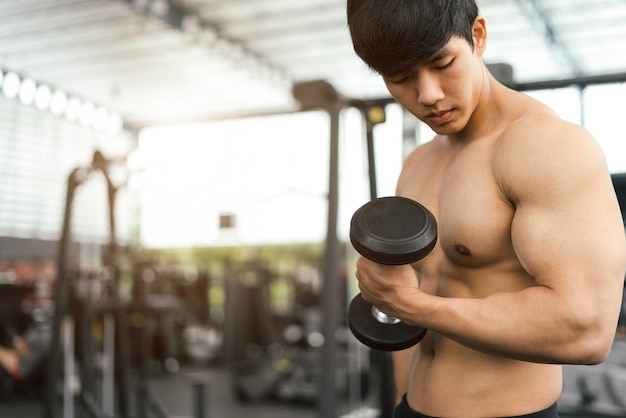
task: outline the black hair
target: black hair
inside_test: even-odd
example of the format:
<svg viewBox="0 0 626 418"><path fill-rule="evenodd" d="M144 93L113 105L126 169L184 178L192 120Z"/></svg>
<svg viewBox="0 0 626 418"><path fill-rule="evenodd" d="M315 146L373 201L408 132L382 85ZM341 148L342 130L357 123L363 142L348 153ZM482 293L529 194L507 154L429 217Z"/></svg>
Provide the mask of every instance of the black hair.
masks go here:
<svg viewBox="0 0 626 418"><path fill-rule="evenodd" d="M457 35L467 40L473 49L472 27L479 12L475 0L347 0L347 12L348 24L355 52L371 69L382 75L390 76L406 72L414 65L425 62L446 45L453 35Z"/></svg>

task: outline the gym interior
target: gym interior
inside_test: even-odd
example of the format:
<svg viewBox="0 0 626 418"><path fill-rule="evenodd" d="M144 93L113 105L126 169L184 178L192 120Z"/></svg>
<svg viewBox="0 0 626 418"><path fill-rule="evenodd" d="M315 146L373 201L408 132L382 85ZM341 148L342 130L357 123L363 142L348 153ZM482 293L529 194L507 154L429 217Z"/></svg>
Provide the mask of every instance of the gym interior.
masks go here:
<svg viewBox="0 0 626 418"><path fill-rule="evenodd" d="M359 292L354 274L358 253L348 238L352 214L368 200L394 194L396 177L408 152L432 137L431 131L396 105L381 81L354 55L346 26L344 0L3 0L0 4L0 326L0 359L20 357L19 374L0 360L0 418L114 417L231 418L246 417L391 418L394 398L389 352L364 345L349 329L347 308ZM489 23L490 43L485 61L497 79L550 105L565 119L586 126L604 149L621 208L626 208L626 140L622 122L626 83L626 4L619 0L482 0L477 3ZM564 389L558 405L562 417L626 417L626 312L624 308L609 359L598 366L564 366Z"/></svg>

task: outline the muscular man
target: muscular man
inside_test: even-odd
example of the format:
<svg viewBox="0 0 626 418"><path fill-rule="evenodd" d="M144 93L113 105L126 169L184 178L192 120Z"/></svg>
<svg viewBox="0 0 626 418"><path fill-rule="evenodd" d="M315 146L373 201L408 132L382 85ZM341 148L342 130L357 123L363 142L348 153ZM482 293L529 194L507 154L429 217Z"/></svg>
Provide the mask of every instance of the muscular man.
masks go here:
<svg viewBox="0 0 626 418"><path fill-rule="evenodd" d="M395 417L509 417L514 416L557 417L555 403L562 389L561 364L596 364L607 358L615 333L625 273L626 246L621 215L602 150L586 130L564 121L544 105L495 81L481 58L487 46L487 25L473 0L347 0L348 23L356 53L385 80L387 88L396 101L435 131L435 139L415 149L405 162L397 186L397 194L421 202L435 214L439 227L439 240L433 253L413 266L382 266L361 257L357 263L357 278L364 299L403 322L428 328L427 335L417 347L393 354L399 405Z"/></svg>

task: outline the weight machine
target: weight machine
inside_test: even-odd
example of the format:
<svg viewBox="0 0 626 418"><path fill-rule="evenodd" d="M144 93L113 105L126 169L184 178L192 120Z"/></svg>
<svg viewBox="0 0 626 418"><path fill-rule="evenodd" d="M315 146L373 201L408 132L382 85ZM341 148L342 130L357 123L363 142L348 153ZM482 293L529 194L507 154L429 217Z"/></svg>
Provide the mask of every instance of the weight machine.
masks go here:
<svg viewBox="0 0 626 418"><path fill-rule="evenodd" d="M372 199L377 197L375 156L374 155L374 126L385 121L384 103L354 100L341 96L329 82L319 80L294 84L292 95L300 104L300 111L319 109L326 111L330 118L328 217L324 257L324 282L322 298L326 302L324 306L323 331L325 342L322 348L323 380L319 400L319 417L336 416L338 407L337 398L337 384L334 377L334 372L338 366L338 347L335 338L338 324L342 322L340 280L340 247L337 232L339 196L339 135L340 113L345 107L352 106L362 111L366 123L365 127L370 195ZM395 392L391 370L391 356L387 353L372 349L371 360L379 385L381 418L392 417L395 400Z"/></svg>
<svg viewBox="0 0 626 418"><path fill-rule="evenodd" d="M89 166L75 168L68 177L64 217L57 257L57 275L54 291L55 308L52 323L52 339L44 397L43 418L57 418L59 410L58 400L59 392L57 380L63 370L63 418L74 418L75 387L72 383L75 367L75 355L80 365L80 385L76 396L85 412L92 418L111 418L116 415L122 418L131 416L130 388L130 357L128 316L138 314L142 315L148 320L162 312L180 307L153 303L147 300L130 304L120 299L118 289L121 268L120 251L116 236L115 209L116 198L119 187L114 184L110 175L110 168L115 162L106 158L97 150ZM68 265L71 237L72 210L76 190L95 172L101 172L106 182L108 196L109 228L108 242L104 251L101 272L104 284L102 304L83 303L82 310L78 311L72 272ZM146 418L150 412L160 418L168 418L163 407L150 391L147 381L149 356L151 348L149 331L144 326L140 340L140 362L134 386L137 395L135 407L138 418ZM101 397L96 396L96 389L89 349L91 345L91 319L98 314L102 319L102 374ZM204 398L204 385L196 382L192 385L196 417L201 418L205 417Z"/></svg>
<svg viewBox="0 0 626 418"><path fill-rule="evenodd" d="M53 294L55 306L52 329L52 340L47 375L43 413L43 418L56 418L58 410L57 400L58 392L57 380L60 370L61 357L63 354L63 417L69 418L73 417L74 399L73 389L71 384L74 371L75 336L78 335L80 342L77 356L82 364L79 399L91 417L107 417L113 415L113 397L112 388L117 377L119 393L118 401L123 417L128 411L129 403L127 382L128 360L123 354L128 352L125 338L113 338L115 334L122 336L125 330L123 314L115 316L115 310L111 309L103 314L104 342L104 361L115 367L104 367L103 384L103 409L98 406L94 392L94 383L89 362L91 308L87 305L79 322L76 313L72 308L73 296L71 291L72 277L68 262L68 257L71 241L71 224L74 199L77 188L86 182L92 173L100 171L103 175L107 185L110 235L104 257L107 287L105 291L112 305L119 303L117 288L119 270L114 208L118 187L114 185L109 174L109 167L112 162L106 159L100 152L96 151L89 166L75 168L68 177L64 216L57 256L57 275ZM79 323L79 333L75 332Z"/></svg>

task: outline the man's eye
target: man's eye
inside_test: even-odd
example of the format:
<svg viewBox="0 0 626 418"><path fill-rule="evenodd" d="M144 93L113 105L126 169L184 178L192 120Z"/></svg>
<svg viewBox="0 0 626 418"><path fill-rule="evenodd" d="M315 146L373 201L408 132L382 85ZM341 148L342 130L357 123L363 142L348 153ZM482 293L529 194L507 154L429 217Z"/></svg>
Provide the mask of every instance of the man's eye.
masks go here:
<svg viewBox="0 0 626 418"><path fill-rule="evenodd" d="M409 76L400 76L396 77L388 78L387 81L393 84L402 84L408 81L409 80Z"/></svg>
<svg viewBox="0 0 626 418"><path fill-rule="evenodd" d="M437 71L441 71L446 69L450 67L451 67L455 60L453 59L447 63L443 65L437 66L434 67L434 70Z"/></svg>

